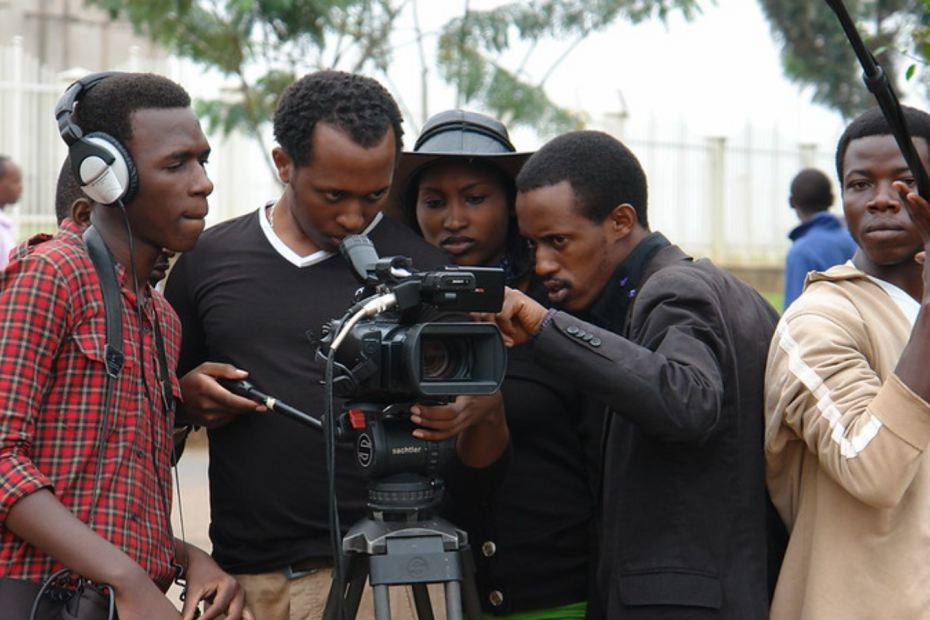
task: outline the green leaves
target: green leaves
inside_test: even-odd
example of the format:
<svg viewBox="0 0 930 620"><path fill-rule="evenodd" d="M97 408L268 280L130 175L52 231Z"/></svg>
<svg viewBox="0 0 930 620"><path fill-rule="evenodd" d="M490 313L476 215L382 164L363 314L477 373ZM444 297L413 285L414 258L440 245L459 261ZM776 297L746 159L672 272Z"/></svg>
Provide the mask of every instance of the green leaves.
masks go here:
<svg viewBox="0 0 930 620"><path fill-rule="evenodd" d="M197 103L197 110L211 128L228 133L240 127L259 135L261 126L271 119L278 95L298 74L324 67L387 75L394 62L394 33L403 8L416 9L417 0L85 0L85 4L103 8L115 18L128 20L134 27L171 51L228 77L230 82L222 96ZM510 2L488 11L470 11L449 21L440 31L435 58L424 57L422 71L435 67L440 77L456 89L460 103L486 108L510 124L531 126L544 135L582 127L586 120L581 113L557 107L545 91L545 81L581 40L621 19L637 22L649 19L666 19L676 11L690 19L700 13L699 0L531 0ZM543 41L560 42L562 49L553 60L546 59L542 75L530 76L525 64ZM518 67L506 61L519 48L524 59Z"/></svg>
<svg viewBox="0 0 930 620"><path fill-rule="evenodd" d="M812 89L814 101L834 109L849 118L876 104L862 81L862 69L833 11L826 2L807 0L759 0L769 20L774 36L782 45L783 67L788 78ZM909 81L930 58L926 35L926 24L930 23L930 0L848 0L845 4L866 45L892 81L893 88L900 93L898 79L902 56L923 57L921 62L912 64L902 73ZM925 38L920 38L921 28Z"/></svg>
<svg viewBox="0 0 930 620"><path fill-rule="evenodd" d="M680 11L687 19L699 12L698 0L535 0L530 2L512 2L487 11L472 11L451 20L443 28L439 39L438 68L441 76L448 83L454 85L464 103L480 103L510 124L533 127L542 135L551 135L582 127L586 120L581 113L564 109L553 103L544 90L546 79L569 54L572 47L592 33L603 30L620 18L635 22L653 18L666 19L674 11ZM525 72L528 56L535 52L535 45L545 39L551 39L564 42L564 49L535 82ZM529 48L522 64L513 70L504 67L502 57L519 44Z"/></svg>
<svg viewBox="0 0 930 620"><path fill-rule="evenodd" d="M85 0L86 4L106 9L114 18L127 20L139 31L178 55L231 78L233 85L222 96L212 100L198 102L197 109L210 127L228 133L238 128L257 133L262 125L271 119L277 98L297 74L323 67L334 67L347 62L353 64L345 70L358 71L367 63L384 72L390 60L389 36L398 13L390 0ZM327 50L333 54L331 58L324 57Z"/></svg>

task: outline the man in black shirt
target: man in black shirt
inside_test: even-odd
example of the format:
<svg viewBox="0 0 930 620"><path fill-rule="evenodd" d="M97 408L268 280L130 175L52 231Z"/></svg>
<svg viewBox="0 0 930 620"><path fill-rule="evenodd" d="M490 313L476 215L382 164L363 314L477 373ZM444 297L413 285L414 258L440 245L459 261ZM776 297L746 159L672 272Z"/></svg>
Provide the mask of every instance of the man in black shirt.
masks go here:
<svg viewBox="0 0 930 620"><path fill-rule="evenodd" d="M165 293L182 319L184 339L179 367L185 403L178 415L209 428L211 509L211 537L217 562L243 582L251 608L261 620L321 618L329 587L333 553L330 539L324 438L321 433L225 390L215 379L248 379L262 391L318 418L324 408L323 371L307 333L346 313L360 284L337 252L340 241L350 234L368 234L380 256L409 256L419 271L451 261L401 224L381 215L402 143L401 116L391 95L372 79L331 70L308 74L290 86L280 99L273 122L278 145L272 153L284 191L277 201L206 231L196 249L180 258L169 279ZM414 434L425 439L443 439L461 431L456 444L464 464L479 468L494 462L508 444L500 395L458 399L447 407L414 407L412 419L421 426ZM346 528L366 514L366 478L358 471L351 445L337 444L336 484L342 525ZM400 605L395 597L392 618L414 617L412 604ZM183 375L199 365L202 371Z"/></svg>

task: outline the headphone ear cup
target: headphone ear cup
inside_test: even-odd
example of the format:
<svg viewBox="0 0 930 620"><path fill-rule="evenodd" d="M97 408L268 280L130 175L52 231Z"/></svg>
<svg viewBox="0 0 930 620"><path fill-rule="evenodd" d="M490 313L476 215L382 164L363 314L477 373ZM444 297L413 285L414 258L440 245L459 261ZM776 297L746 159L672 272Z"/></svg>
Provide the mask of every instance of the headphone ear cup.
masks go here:
<svg viewBox="0 0 930 620"><path fill-rule="evenodd" d="M92 132L71 145L72 170L84 193L99 204L112 205L121 200L127 205L136 195L138 188L138 175L131 156L122 144L110 135L102 132Z"/></svg>

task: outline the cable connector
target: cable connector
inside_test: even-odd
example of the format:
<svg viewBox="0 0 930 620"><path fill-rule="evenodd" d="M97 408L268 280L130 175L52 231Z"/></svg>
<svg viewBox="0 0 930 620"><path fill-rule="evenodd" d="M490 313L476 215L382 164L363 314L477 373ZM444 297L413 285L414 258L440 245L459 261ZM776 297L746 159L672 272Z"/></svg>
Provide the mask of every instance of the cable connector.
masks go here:
<svg viewBox="0 0 930 620"><path fill-rule="evenodd" d="M362 319L366 317L381 313L397 305L397 299L393 291L388 293L380 294L361 302L361 308L356 313L343 323L338 333L333 339L331 350L336 351L353 327Z"/></svg>

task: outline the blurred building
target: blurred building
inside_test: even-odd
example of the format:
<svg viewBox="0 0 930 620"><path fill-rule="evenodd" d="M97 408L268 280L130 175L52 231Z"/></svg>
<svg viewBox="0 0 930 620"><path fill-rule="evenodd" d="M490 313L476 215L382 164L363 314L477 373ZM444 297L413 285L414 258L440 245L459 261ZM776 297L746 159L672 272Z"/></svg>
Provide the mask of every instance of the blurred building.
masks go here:
<svg viewBox="0 0 930 620"><path fill-rule="evenodd" d="M130 55L151 60L165 60L167 54L144 38L136 35L130 25L112 22L107 12L94 8L85 8L83 0L0 0L0 45L11 45L16 37L21 37L22 52L54 71L62 72L78 67L94 70L101 67L111 67L125 62ZM5 66L3 79L8 78Z"/></svg>
<svg viewBox="0 0 930 620"><path fill-rule="evenodd" d="M24 179L24 191L19 203L12 212L18 238L24 239L38 231L55 231L54 194L58 173L66 152L54 119L54 107L67 84L88 73L103 70L138 70L166 72L169 62L168 54L134 32L130 25L114 22L104 10L84 7L83 0L0 0L0 153L7 154L20 164Z"/></svg>

